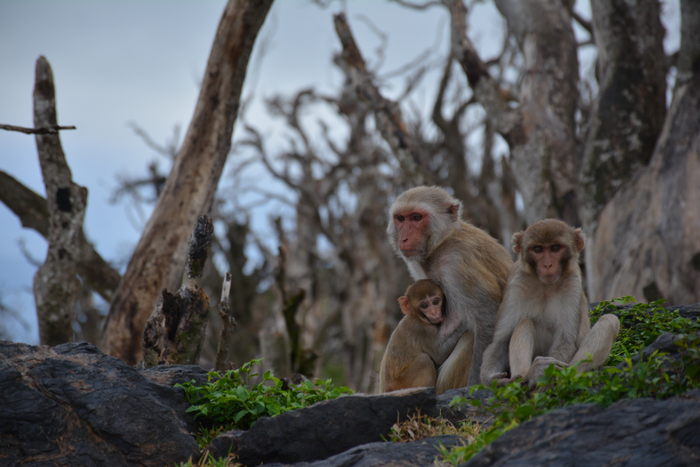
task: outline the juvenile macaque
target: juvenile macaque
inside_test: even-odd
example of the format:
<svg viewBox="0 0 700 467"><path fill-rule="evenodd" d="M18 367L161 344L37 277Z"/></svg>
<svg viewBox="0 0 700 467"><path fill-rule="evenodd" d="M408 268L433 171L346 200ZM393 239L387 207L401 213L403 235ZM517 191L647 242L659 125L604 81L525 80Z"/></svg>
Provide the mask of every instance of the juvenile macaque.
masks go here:
<svg viewBox="0 0 700 467"><path fill-rule="evenodd" d="M440 285L446 297L447 306L444 311L444 322L439 326L435 364L439 367L436 387L460 387L479 383L479 377L483 352L492 339L496 316L512 261L504 247L486 233L462 220L462 203L440 187L427 187L423 186L410 189L398 196L391 209L387 232L395 252L404 259L414 280L431 279Z"/></svg>
<svg viewBox="0 0 700 467"><path fill-rule="evenodd" d="M387 392L406 388L436 386L436 391L439 395L446 390L466 385L466 371L462 380L455 386L445 387L444 381L438 382L438 371L435 361L440 360L438 340L439 327L445 320L444 310L445 302L444 295L440 287L432 281L423 279L416 282L407 288L405 295L398 299L402 311L405 315L392 334L381 363L379 392ZM466 336L464 344L471 350L471 336Z"/></svg>
<svg viewBox="0 0 700 467"><path fill-rule="evenodd" d="M549 365L563 367L584 361L590 353L593 361L581 363L577 368L581 372L602 366L607 358L619 329L619 319L613 315L603 315L591 330L588 309L588 302L582 288L581 273L578 263L579 253L584 248L585 238L583 233L558 220L545 219L536 223L523 232L515 233L512 240L514 250L520 256L513 266L498 314L493 343L486 349L481 374L482 384L489 385L497 379L499 386L520 378L533 387Z"/></svg>

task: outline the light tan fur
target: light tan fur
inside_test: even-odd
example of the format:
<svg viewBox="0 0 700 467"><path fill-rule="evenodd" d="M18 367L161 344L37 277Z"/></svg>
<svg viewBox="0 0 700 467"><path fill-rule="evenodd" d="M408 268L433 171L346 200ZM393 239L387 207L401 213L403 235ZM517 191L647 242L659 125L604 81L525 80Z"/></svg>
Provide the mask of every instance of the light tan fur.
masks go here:
<svg viewBox="0 0 700 467"><path fill-rule="evenodd" d="M585 238L579 229L573 229L561 221L544 220L530 226L526 231L514 234L513 238L514 250L520 254L519 260L513 265L499 310L493 341L486 350L481 371L481 383L488 386L496 379L501 385L521 377L532 387L550 364L561 367L578 363L592 355L594 361L580 364L579 371L586 371L604 364L619 329L619 320L613 315L604 315L592 330L590 326L588 302L582 287L581 272L578 263L579 252L584 246ZM546 249L551 246L558 247L559 269L554 280L542 278L539 267L541 263L533 259L532 248Z"/></svg>
<svg viewBox="0 0 700 467"><path fill-rule="evenodd" d="M428 277L440 285L447 298L446 320L439 330L437 346L438 381L445 387L462 387L465 380L460 376L468 372L467 381L469 385L478 383L483 352L492 340L496 316L512 261L504 247L486 233L462 220L462 204L441 187L416 187L401 194L392 206L387 231L389 239L396 253L404 259L412 276L416 280ZM401 234L399 216L416 211L424 213L429 219L427 230L421 233L419 253L409 257L402 253L399 238ZM465 351L467 342L472 342L472 352ZM461 341L465 333L471 334Z"/></svg>

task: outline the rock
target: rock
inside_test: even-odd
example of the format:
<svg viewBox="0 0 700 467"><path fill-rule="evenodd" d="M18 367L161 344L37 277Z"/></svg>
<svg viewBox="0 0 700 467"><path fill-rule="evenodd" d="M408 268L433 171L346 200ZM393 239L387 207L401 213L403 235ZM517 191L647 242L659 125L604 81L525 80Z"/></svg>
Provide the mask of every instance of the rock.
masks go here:
<svg viewBox="0 0 700 467"><path fill-rule="evenodd" d="M488 399L493 396L493 391L489 390L478 390L471 394L471 388L465 387L466 388L453 389L449 390L437 397L436 411L444 418L448 420L457 427L461 421L468 420L472 420L477 422L481 425L489 426L493 420L493 416L474 406L470 405L464 405L453 407L449 405L455 397L464 397L467 401L474 400L479 400L482 405L486 407Z"/></svg>
<svg viewBox="0 0 700 467"><path fill-rule="evenodd" d="M213 440L208 448L214 458L226 457L230 453L238 454L238 461L245 465L256 465L269 462L288 463L309 462L326 458L363 444L382 441L382 436L388 436L394 423L409 417L418 410L423 414L434 414L436 406L434 387L404 390L382 395L354 395L317 403L309 407L272 417L261 418L247 431L231 431L221 434Z"/></svg>
<svg viewBox="0 0 700 467"><path fill-rule="evenodd" d="M604 409L592 404L570 406L539 417L508 432L486 447L465 465L469 467L526 466L560 466L595 467L606 465L643 467L670 466L700 466L700 390L695 390L666 400L657 400L648 398L623 400Z"/></svg>
<svg viewBox="0 0 700 467"><path fill-rule="evenodd" d="M449 448L456 447L466 444L466 440L459 436L445 435L407 443L394 443L380 442L365 444L351 449L345 452L326 459L310 463L303 463L291 464L295 467L376 467L387 466L418 467L435 465L435 461L439 456L440 445ZM269 467L281 467L288 464L265 464Z"/></svg>
<svg viewBox="0 0 700 467"><path fill-rule="evenodd" d="M87 343L65 344L50 348L0 342L0 465L65 466L160 466L176 464L198 456L199 450L194 439L188 432L188 424L180 417L185 402L183 391L149 381L138 371L117 358L106 356L93 345Z"/></svg>

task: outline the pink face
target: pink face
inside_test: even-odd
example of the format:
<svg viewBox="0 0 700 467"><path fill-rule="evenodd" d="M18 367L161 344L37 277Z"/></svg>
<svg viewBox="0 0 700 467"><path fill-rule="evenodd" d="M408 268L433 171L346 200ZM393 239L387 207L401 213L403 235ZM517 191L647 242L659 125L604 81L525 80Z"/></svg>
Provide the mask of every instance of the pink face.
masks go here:
<svg viewBox="0 0 700 467"><path fill-rule="evenodd" d="M397 233L397 242L400 250L403 256L409 258L419 255L423 252L426 241L426 235L429 225L429 220L427 212L419 210L395 212L393 218Z"/></svg>
<svg viewBox="0 0 700 467"><path fill-rule="evenodd" d="M566 247L560 244L546 245L535 244L527 251L536 264L536 270L538 278L543 282L548 284L557 282L560 278L563 272L562 262L566 255Z"/></svg>
<svg viewBox="0 0 700 467"><path fill-rule="evenodd" d="M445 317L442 312L443 301L441 295L434 295L436 296L427 297L421 300L418 305L418 308L422 316L422 318L430 324L441 324L445 322Z"/></svg>

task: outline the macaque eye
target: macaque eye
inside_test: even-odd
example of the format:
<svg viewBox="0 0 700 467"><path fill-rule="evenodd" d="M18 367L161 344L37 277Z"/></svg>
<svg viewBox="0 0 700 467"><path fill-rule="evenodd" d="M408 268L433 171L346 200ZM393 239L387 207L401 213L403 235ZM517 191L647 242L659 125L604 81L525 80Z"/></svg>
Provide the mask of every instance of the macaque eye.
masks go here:
<svg viewBox="0 0 700 467"><path fill-rule="evenodd" d="M557 252L558 251L562 248L561 245L552 245L551 247L551 251L553 252Z"/></svg>
<svg viewBox="0 0 700 467"><path fill-rule="evenodd" d="M433 305L437 305L436 306L440 304L440 300L441 299L437 298L433 300Z"/></svg>
<svg viewBox="0 0 700 467"><path fill-rule="evenodd" d="M425 309L427 309L429 305L426 301L420 303L420 308Z"/></svg>
<svg viewBox="0 0 700 467"><path fill-rule="evenodd" d="M405 218L403 215L397 215L396 218L397 221L402 222L406 219Z"/></svg>
<svg viewBox="0 0 700 467"><path fill-rule="evenodd" d="M412 220L417 222L421 220L423 216L419 214L413 214L411 218Z"/></svg>
<svg viewBox="0 0 700 467"><path fill-rule="evenodd" d="M532 247L532 250L536 253L540 253L544 250L543 249L540 245Z"/></svg>

